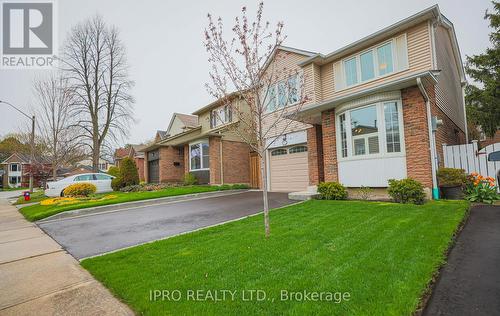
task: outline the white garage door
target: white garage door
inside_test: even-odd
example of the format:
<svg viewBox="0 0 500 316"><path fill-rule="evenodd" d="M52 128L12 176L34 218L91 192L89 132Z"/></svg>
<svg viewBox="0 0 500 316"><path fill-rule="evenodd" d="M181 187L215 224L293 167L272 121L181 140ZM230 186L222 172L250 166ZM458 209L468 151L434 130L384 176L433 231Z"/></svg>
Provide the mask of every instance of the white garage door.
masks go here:
<svg viewBox="0 0 500 316"><path fill-rule="evenodd" d="M303 145L296 145L287 147L283 147L270 150L269 154L270 160L270 191L283 191L287 192L302 191L306 189L309 183L308 172L308 162L307 147L304 143Z"/></svg>

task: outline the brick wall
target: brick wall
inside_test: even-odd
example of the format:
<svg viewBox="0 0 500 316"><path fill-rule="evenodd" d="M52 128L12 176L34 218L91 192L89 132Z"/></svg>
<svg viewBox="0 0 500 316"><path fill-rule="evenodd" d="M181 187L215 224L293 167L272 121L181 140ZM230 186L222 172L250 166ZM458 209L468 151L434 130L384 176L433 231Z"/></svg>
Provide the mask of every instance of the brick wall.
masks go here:
<svg viewBox="0 0 500 316"><path fill-rule="evenodd" d="M308 157L309 181L309 185L316 185L320 182L324 181L323 151L322 129L321 125L315 125L307 130Z"/></svg>
<svg viewBox="0 0 500 316"><path fill-rule="evenodd" d="M324 181L329 182L334 181L338 181L338 167L337 163L336 142L335 119L335 110L333 109L328 111L322 112L322 135L323 143Z"/></svg>
<svg viewBox="0 0 500 316"><path fill-rule="evenodd" d="M144 169L145 161L144 163L145 159L143 158L136 157L134 158L138 172L140 182L141 181L145 181L145 173L144 175L145 167Z"/></svg>
<svg viewBox="0 0 500 316"><path fill-rule="evenodd" d="M221 176L220 159L220 155L221 137L209 137L209 157L210 161L209 166L210 164L210 184L221 184Z"/></svg>
<svg viewBox="0 0 500 316"><path fill-rule="evenodd" d="M240 183L250 184L250 149L247 144L242 142L228 141L223 140L222 143L223 176L225 184Z"/></svg>
<svg viewBox="0 0 500 316"><path fill-rule="evenodd" d="M144 168L143 175L144 173L144 181L147 183L149 183L150 179L149 181L148 164L148 152L145 152L145 157L143 166Z"/></svg>
<svg viewBox="0 0 500 316"><path fill-rule="evenodd" d="M426 109L425 101L418 87L414 86L401 90L403 109L403 117L406 154L407 172L407 176L421 182L426 188L432 188L431 161Z"/></svg>
<svg viewBox="0 0 500 316"><path fill-rule="evenodd" d="M179 155L179 149L176 147L169 146L167 147L160 147L159 152L159 176L160 182L177 182L183 180L184 172L184 161L183 157ZM174 161L178 163L178 165L174 165Z"/></svg>

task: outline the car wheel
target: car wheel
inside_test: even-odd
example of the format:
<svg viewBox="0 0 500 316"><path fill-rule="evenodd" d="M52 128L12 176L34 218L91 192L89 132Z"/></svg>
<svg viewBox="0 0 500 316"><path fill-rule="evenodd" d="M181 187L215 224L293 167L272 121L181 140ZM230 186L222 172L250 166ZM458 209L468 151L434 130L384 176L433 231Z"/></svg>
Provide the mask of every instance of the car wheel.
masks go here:
<svg viewBox="0 0 500 316"><path fill-rule="evenodd" d="M60 194L60 197L64 197L64 190L62 190Z"/></svg>

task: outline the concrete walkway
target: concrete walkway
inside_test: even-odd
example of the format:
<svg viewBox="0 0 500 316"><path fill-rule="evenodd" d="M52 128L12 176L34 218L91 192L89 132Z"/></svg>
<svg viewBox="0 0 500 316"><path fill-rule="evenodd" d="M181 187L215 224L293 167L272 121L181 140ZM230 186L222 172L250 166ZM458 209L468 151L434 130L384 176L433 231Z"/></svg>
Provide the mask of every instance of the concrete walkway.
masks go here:
<svg viewBox="0 0 500 316"><path fill-rule="evenodd" d="M479 316L500 315L500 206L479 205L472 208L469 219L458 237L455 245L451 251L447 263L442 270L431 297L423 314L427 316L444 315L456 316L465 315L475 315Z"/></svg>
<svg viewBox="0 0 500 316"><path fill-rule="evenodd" d="M19 212L4 199L0 199L0 315L134 315L127 306L120 302L85 270L79 266L78 262L61 248L58 244L35 225L25 220Z"/></svg>

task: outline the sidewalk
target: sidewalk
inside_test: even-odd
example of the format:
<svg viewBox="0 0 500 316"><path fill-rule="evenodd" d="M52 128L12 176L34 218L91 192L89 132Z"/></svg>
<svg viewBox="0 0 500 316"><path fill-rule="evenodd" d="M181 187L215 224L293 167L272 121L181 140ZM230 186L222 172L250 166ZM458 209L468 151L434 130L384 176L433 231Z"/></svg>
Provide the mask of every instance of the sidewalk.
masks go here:
<svg viewBox="0 0 500 316"><path fill-rule="evenodd" d="M35 225L25 220L19 212L4 199L0 199L0 315L133 315L132 311L125 305L112 296L112 294L93 278L88 272L81 268L76 260L62 249L58 244Z"/></svg>
<svg viewBox="0 0 500 316"><path fill-rule="evenodd" d="M472 207L470 216L465 226L458 237L455 245L451 251L447 263L442 270L432 295L423 314L431 316L438 315L451 315L455 316L466 315L500 315L500 206L493 206L481 205Z"/></svg>

